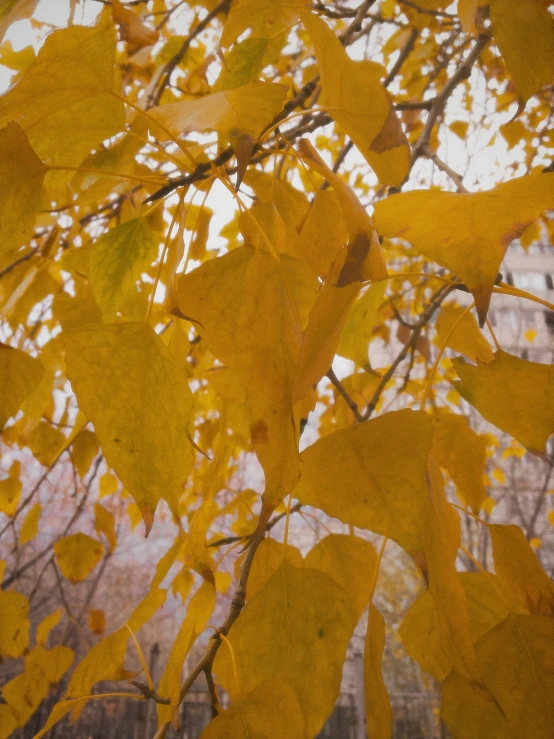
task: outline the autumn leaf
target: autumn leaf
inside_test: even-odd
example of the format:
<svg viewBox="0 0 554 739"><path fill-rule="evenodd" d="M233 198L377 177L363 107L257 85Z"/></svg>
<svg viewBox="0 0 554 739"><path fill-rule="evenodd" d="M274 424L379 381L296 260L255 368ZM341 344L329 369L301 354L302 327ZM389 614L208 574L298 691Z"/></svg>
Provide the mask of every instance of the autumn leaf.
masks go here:
<svg viewBox="0 0 554 739"><path fill-rule="evenodd" d="M476 645L476 652L484 679L498 704L488 701L475 691L453 670L442 685L442 715L447 724L460 739L513 739L546 739L552 734L552 717L554 709L554 675L551 644L554 638L554 620L541 616L515 615L503 621L481 638ZM518 693L523 699L513 700L515 684Z"/></svg>
<svg viewBox="0 0 554 739"><path fill-rule="evenodd" d="M307 0L261 0L234 0L224 27L220 42L222 47L226 47L232 44L246 30L251 28L251 38L272 39L279 35L298 22L302 8L308 4Z"/></svg>
<svg viewBox="0 0 554 739"><path fill-rule="evenodd" d="M491 539L494 563L497 576L506 592L533 615L554 616L554 584L541 567L533 550L525 538L523 532L519 527L512 525L489 524L488 529Z"/></svg>
<svg viewBox="0 0 554 739"><path fill-rule="evenodd" d="M396 186L400 185L408 172L410 160L410 147L393 107L392 98L379 81L386 73L382 66L372 61L354 61L349 58L340 41L324 21L312 14L302 13L302 20L314 45L321 75L324 95L323 106L348 135L360 151L381 182Z"/></svg>
<svg viewBox="0 0 554 739"><path fill-rule="evenodd" d="M465 416L449 414L440 414L435 417L435 423L432 452L439 465L446 470L454 483L463 502L470 506L473 512L477 515L487 494L484 482L485 468L487 456L485 439L471 429Z"/></svg>
<svg viewBox="0 0 554 739"><path fill-rule="evenodd" d="M103 318L106 323L113 321L119 312L132 297L136 288L136 281L157 256L157 241L145 218L137 218L129 221L105 233L90 246L89 267L89 278L95 300L102 313Z"/></svg>
<svg viewBox="0 0 554 739"><path fill-rule="evenodd" d="M0 655L15 658L20 657L28 646L30 623L28 619L29 607L27 599L23 594L13 591L1 590L0 595Z"/></svg>
<svg viewBox="0 0 554 739"><path fill-rule="evenodd" d="M38 525L42 511L42 507L40 503L37 502L31 507L26 516L20 529L18 545L22 546L35 538L38 529Z"/></svg>
<svg viewBox="0 0 554 739"><path fill-rule="evenodd" d="M480 330L474 315L463 308L452 303L445 303L442 307L435 323L436 337L436 342L440 347L445 346L458 353L463 354L474 363L478 361L489 363L493 358L492 348Z"/></svg>
<svg viewBox="0 0 554 739"><path fill-rule="evenodd" d="M519 104L519 113L524 108L527 100L544 86L554 82L554 59L552 53L554 45L554 20L545 3L540 0L521 0L515 4L508 0L490 0L490 12L492 31L496 42L516 85Z"/></svg>
<svg viewBox="0 0 554 739"><path fill-rule="evenodd" d="M331 712L339 692L344 656L354 626L353 615L346 592L327 575L317 570L297 568L285 563L246 605L240 618L230 630L228 638L233 648L239 667L241 694L237 694L229 650L219 650L213 669L218 679L234 700L240 699L242 693L247 694L266 680L277 678L289 684L296 693L305 722L305 736L315 736ZM327 677L316 692L311 686L323 674ZM260 649L264 654L264 659L259 659Z"/></svg>
<svg viewBox="0 0 554 739"><path fill-rule="evenodd" d="M19 247L28 243L32 235L36 217L39 209L43 182L47 169L32 148L26 134L18 123L12 121L0 130L0 234L1 238L0 253L1 264L5 263L14 257Z"/></svg>
<svg viewBox="0 0 554 739"><path fill-rule="evenodd" d="M180 279L178 285L179 309L182 315L194 321L214 355L232 369L248 394L251 417L250 427L253 445L263 467L266 478L265 501L276 505L290 492L300 474L296 435L292 419L292 384L299 360L300 330L298 313L292 299L281 264L267 252L244 246L205 264ZM266 363L260 361L262 357L272 358Z"/></svg>
<svg viewBox="0 0 554 739"><path fill-rule="evenodd" d="M19 122L39 158L51 165L78 167L93 147L122 130L125 125L123 103L111 93L117 92L115 70L115 41L113 29L109 26L87 27L75 25L51 33L38 53L37 58L28 68L19 82L0 98L0 127L14 120Z"/></svg>
<svg viewBox="0 0 554 739"><path fill-rule="evenodd" d="M66 536L58 540L54 545L54 552L56 563L62 574L72 583L80 582L86 578L99 562L103 553L103 547L99 541L83 533L79 533Z"/></svg>
<svg viewBox="0 0 554 739"><path fill-rule="evenodd" d="M11 392L0 394L0 431L8 419L16 414L22 403L38 385L44 375L44 369L39 360L18 349L0 343L0 383L4 388L9 387Z"/></svg>
<svg viewBox="0 0 554 739"><path fill-rule="evenodd" d="M192 403L185 377L180 373L169 350L145 322L85 327L66 335L68 376L76 393L81 408L94 425L107 460L134 498L142 513L148 534L158 501L162 496L174 509L192 464L192 453L187 437Z"/></svg>
<svg viewBox="0 0 554 739"><path fill-rule="evenodd" d="M457 391L491 423L514 437L529 450L538 454L545 453L547 440L554 431L554 370L552 366L526 361L502 351L497 351L492 362L475 366L468 364L461 358L453 359L453 365L460 379L453 383Z"/></svg>
<svg viewBox="0 0 554 739"><path fill-rule="evenodd" d="M503 183L487 191L469 194L445 192L439 190L413 191L390 196L376 204L374 215L375 226L382 236L404 238L423 254L449 270L465 283L475 299L480 323L484 325L494 284L502 261L509 244L522 233L527 226L536 221L544 210L554 207L554 173L523 176Z"/></svg>
<svg viewBox="0 0 554 739"><path fill-rule="evenodd" d="M237 698L236 702L215 718L201 734L201 739L247 739L253 736L262 736L266 739L281 739L285 736L289 739L301 739L305 738L303 717L295 691L283 680L271 679L261 683L246 695Z"/></svg>

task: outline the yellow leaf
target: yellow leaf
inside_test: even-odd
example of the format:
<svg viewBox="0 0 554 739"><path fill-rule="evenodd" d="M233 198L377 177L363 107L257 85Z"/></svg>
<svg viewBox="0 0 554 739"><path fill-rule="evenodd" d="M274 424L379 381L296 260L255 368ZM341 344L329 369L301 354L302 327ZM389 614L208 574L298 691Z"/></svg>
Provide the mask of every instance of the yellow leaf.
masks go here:
<svg viewBox="0 0 554 739"><path fill-rule="evenodd" d="M320 571L294 567L285 563L246 605L240 617L230 630L228 637L236 655L241 691L248 693L265 680L277 678L286 682L295 690L305 721L305 736L315 736L332 711L340 689L341 675L347 647L354 627L354 620L348 597L344 590L329 577ZM237 692L229 651L223 647L218 652L214 665L214 671L219 681L235 701ZM318 679L325 674L325 682Z"/></svg>
<svg viewBox="0 0 554 739"><path fill-rule="evenodd" d="M456 134L460 139L465 140L467 135L468 127L469 124L466 121L457 120L449 125L452 132Z"/></svg>
<svg viewBox="0 0 554 739"><path fill-rule="evenodd" d="M429 580L430 591L439 608L442 638L458 670L477 682L472 646L468 636L467 609L464 593L456 579L454 565L460 540L459 518L445 498L441 473L429 457L432 440L432 420L421 412L403 410L389 413L348 429L340 430L323 437L302 453L302 478L293 493L301 503L316 506L327 514L357 527L369 529L396 541L412 556ZM337 496L337 490L345 491Z"/></svg>
<svg viewBox="0 0 554 739"><path fill-rule="evenodd" d="M85 477L90 468L93 460L98 453L100 446L96 435L92 430L84 429L78 433L73 442L71 448L71 458L76 470L81 478Z"/></svg>
<svg viewBox="0 0 554 739"><path fill-rule="evenodd" d="M20 479L10 476L10 477L0 480L0 512L10 517L14 515L17 510L22 488L22 483Z"/></svg>
<svg viewBox="0 0 554 739"><path fill-rule="evenodd" d="M450 271L464 282L474 296L481 325L484 324L489 305L492 289L505 253L510 243L521 234L528 225L538 219L543 211L554 207L554 173L544 173L517 178L500 184L490 190L471 194L444 192L438 190L414 191L393 195L376 203L374 219L378 231L383 236L404 238L425 255Z"/></svg>
<svg viewBox="0 0 554 739"><path fill-rule="evenodd" d="M312 204L301 230L299 248L303 258L321 278L327 277L338 254L348 239L348 231L339 198L334 190L328 189L326 190L317 190Z"/></svg>
<svg viewBox="0 0 554 739"><path fill-rule="evenodd" d="M51 165L79 166L91 149L123 129L125 124L123 103L110 94L117 89L115 79L115 41L113 27L87 27L76 25L49 33L35 60L28 68L18 83L0 98L0 126L14 120L19 120L39 158Z"/></svg>
<svg viewBox="0 0 554 739"><path fill-rule="evenodd" d="M31 17L34 12L35 8L39 0L5 0L0 7L0 40L4 36L11 24L20 20Z"/></svg>
<svg viewBox="0 0 554 739"><path fill-rule="evenodd" d="M123 680L135 675L123 667L128 640L130 636L129 631L125 625L103 639L94 646L77 666L70 679L66 693L66 697L74 697L89 696L93 685L98 681L107 680ZM166 596L166 590L158 589L148 594L141 602L133 612L127 623L130 629L135 633L144 625L165 602Z"/></svg>
<svg viewBox="0 0 554 739"><path fill-rule="evenodd" d="M162 496L174 511L191 467L193 455L191 446L187 440L192 398L186 379L179 370L169 350L147 323L127 323L123 324L84 327L67 335L67 372L80 407L93 423L107 461L139 506L149 533L158 501Z"/></svg>
<svg viewBox="0 0 554 739"><path fill-rule="evenodd" d="M536 330L534 329L528 329L524 334L524 338L531 343L533 343L538 334Z"/></svg>
<svg viewBox="0 0 554 739"><path fill-rule="evenodd" d="M383 674L381 665L385 643L385 623L382 614L370 602L364 652L364 693L366 717L368 736L374 739L390 739L392 735L393 719L390 699L383 678Z"/></svg>
<svg viewBox="0 0 554 739"><path fill-rule="evenodd" d="M444 413L436 416L432 452L439 465L447 470L463 502L470 506L473 512L477 515L487 494L483 479L485 472L486 458L486 445L484 439L471 429L465 416Z"/></svg>
<svg viewBox="0 0 554 739"><path fill-rule="evenodd" d="M332 270L318 294L303 334L298 370L295 376L292 395L294 402L302 399L319 381L328 371L332 364L348 314L361 288L361 283L357 281L340 287L336 283L347 258L347 252L343 249L333 266Z"/></svg>
<svg viewBox="0 0 554 739"><path fill-rule="evenodd" d="M247 29L251 28L251 38L260 39L272 39L287 30L299 21L300 13L303 7L309 4L308 0L235 0L232 5L224 27L220 42L222 47L228 47Z"/></svg>
<svg viewBox="0 0 554 739"><path fill-rule="evenodd" d="M238 697L235 702L212 721L201 734L201 739L249 739L253 737L262 737L266 739L304 739L304 718L295 691L284 680L270 679L259 684L246 695Z"/></svg>
<svg viewBox="0 0 554 739"><path fill-rule="evenodd" d="M176 575L172 582L171 589L172 594L176 596L184 603L194 583L194 576L188 567L183 567L181 571Z"/></svg>
<svg viewBox="0 0 554 739"><path fill-rule="evenodd" d="M90 248L89 265L89 278L95 300L102 313L104 322L108 323L114 320L121 309L136 293L136 282L144 271L156 259L158 243L145 218L135 218L109 230L93 243Z"/></svg>
<svg viewBox="0 0 554 739"><path fill-rule="evenodd" d="M0 705L0 739L8 739L16 729L18 725L17 720L12 710L8 704L4 703Z"/></svg>
<svg viewBox="0 0 554 739"><path fill-rule="evenodd" d="M61 431L46 421L41 421L30 433L26 435L25 440L28 446L37 460L45 467L49 467L59 454L63 450L67 444L67 439Z"/></svg>
<svg viewBox="0 0 554 739"><path fill-rule="evenodd" d="M548 511L547 518L550 524L554 526L554 510Z"/></svg>
<svg viewBox="0 0 554 739"><path fill-rule="evenodd" d="M41 504L37 502L28 512L22 524L19 535L19 546L21 547L26 543L34 539L38 530L38 525L42 510Z"/></svg>
<svg viewBox="0 0 554 739"><path fill-rule="evenodd" d="M18 123L12 121L5 127L0 129L0 220L2 224L2 238L0 246L0 265L12 260L16 255L18 248L29 243L32 237L36 217L38 213L43 180L47 170L32 148L26 135Z"/></svg>
<svg viewBox="0 0 554 739"><path fill-rule="evenodd" d="M457 6L457 10L463 30L467 33L477 35L484 30L482 23L480 12L480 8L489 4L489 0L458 0Z"/></svg>
<svg viewBox="0 0 554 739"><path fill-rule="evenodd" d="M113 514L99 503L95 503L94 507L95 521L95 530L98 535L102 533L104 534L108 543L109 551L112 552L117 544L117 538L115 530L115 522Z"/></svg>
<svg viewBox="0 0 554 739"><path fill-rule="evenodd" d="M57 565L61 573L71 582L75 583L84 580L96 566L99 562L103 553L103 545L98 541L83 533L78 533L63 537L54 544L54 553Z"/></svg>
<svg viewBox="0 0 554 739"><path fill-rule="evenodd" d="M324 97L323 105L330 115L344 130L360 151L381 182L390 185L399 186L409 172L410 150L408 142L392 104L392 98L379 81L386 71L381 65L371 61L354 61L349 58L342 44L324 21L312 14L304 13L301 18L314 46L321 74Z"/></svg>
<svg viewBox="0 0 554 739"><path fill-rule="evenodd" d="M119 487L119 483L116 477L111 472L107 472L100 476L99 481L99 499L101 499L116 492ZM140 519L140 513L139 515L139 521Z"/></svg>
<svg viewBox="0 0 554 739"><path fill-rule="evenodd" d="M479 328L473 313L467 312L461 317L466 309L453 303L447 303L442 306L435 325L437 336L437 343L440 347L445 346L456 352L463 354L473 362L481 361L487 363L491 362L493 358L493 352L490 345Z"/></svg>
<svg viewBox="0 0 554 739"><path fill-rule="evenodd" d="M492 472L492 476L496 481L500 483L500 485L504 485L506 481L506 477L504 471L500 468L496 467Z"/></svg>
<svg viewBox="0 0 554 739"><path fill-rule="evenodd" d="M44 374L44 369L40 361L15 348L0 343L0 387L4 388L0 396L0 432L7 420L16 414L22 403L38 386ZM5 392L8 387L10 392Z"/></svg>
<svg viewBox="0 0 554 739"><path fill-rule="evenodd" d="M547 739L552 736L552 716L554 712L554 659L552 647L554 640L554 620L540 616L512 615L482 637L476 644L476 652L484 679L496 702L489 701L478 692L473 689L453 670L442 685L442 716L458 739Z"/></svg>
<svg viewBox="0 0 554 739"><path fill-rule="evenodd" d="M176 136L196 131L215 130L236 148L243 137L248 137L253 145L265 126L269 124L282 107L286 92L286 86L265 82L252 82L246 85L229 90L214 93L195 100L186 100L161 106L151 109L151 116ZM162 138L167 138L167 134L156 129L156 135Z"/></svg>
<svg viewBox="0 0 554 739"><path fill-rule="evenodd" d="M45 645L51 630L59 623L62 614L61 609L58 609L43 619L37 628L36 639L36 643L44 646Z"/></svg>
<svg viewBox="0 0 554 739"><path fill-rule="evenodd" d="M418 597L408 610L398 631L405 649L411 657L419 663L420 667L440 682L446 677L453 668L452 663L444 649L435 602L429 590L425 590ZM497 576L479 572L461 572L457 576L467 596L470 635L473 643L477 642L481 637L507 618L512 613L522 612L522 608L501 589L501 581Z"/></svg>
<svg viewBox="0 0 554 739"><path fill-rule="evenodd" d="M344 589L350 599L355 620L358 621L367 605L370 585L375 575L375 569L377 565L377 555L372 544L365 540L355 536L338 534L330 534L315 545L307 554L304 563L307 568L319 570L327 574Z"/></svg>
<svg viewBox="0 0 554 739"><path fill-rule="evenodd" d="M186 613L168 658L158 686L158 691L162 696L170 698L170 705L157 704L158 719L159 723L170 721L179 704L180 678L182 669L187 655L199 635L205 628L215 607L216 595L213 585L204 581L192 597L188 605Z"/></svg>
<svg viewBox="0 0 554 739"><path fill-rule="evenodd" d="M488 364L479 363L477 367L468 364L461 358L453 359L453 366L461 380L453 383L460 395L472 405L491 423L512 436L531 452L545 453L547 440L554 431L554 366L530 362L498 350L494 355L494 360Z"/></svg>
<svg viewBox="0 0 554 739"><path fill-rule="evenodd" d="M105 630L106 626L106 620L105 615L103 611L98 609L91 609L88 614L88 626L92 633L102 636Z"/></svg>
<svg viewBox="0 0 554 739"><path fill-rule="evenodd" d="M24 664L25 670L3 686L2 693L3 697L10 706L17 720L19 726L24 726L32 715L49 693L51 686L59 682L73 661L74 653L72 649L61 645L48 650L41 645L37 645L25 658Z"/></svg>
<svg viewBox="0 0 554 739"><path fill-rule="evenodd" d="M303 558L299 550L294 546L287 544L285 545L271 538L267 538L261 542L256 553L248 578L246 596L248 600L254 596L280 567L283 561L298 568L303 566ZM241 574L237 572L237 578Z"/></svg>
<svg viewBox="0 0 554 739"><path fill-rule="evenodd" d="M249 398L252 443L264 470L266 479L265 502L276 505L290 492L300 474L296 434L292 419L292 385L298 364L300 348L300 319L291 297L281 262L264 252L245 245L207 262L195 270L181 277L178 284L179 311L195 323L213 354L235 372Z"/></svg>
<svg viewBox="0 0 554 739"><path fill-rule="evenodd" d="M518 94L520 110L524 108L527 100L544 86L554 82L554 20L545 3L540 0L519 0L515 2L508 0L490 0L490 13L493 36L514 80Z"/></svg>
<svg viewBox="0 0 554 739"><path fill-rule="evenodd" d="M432 440L432 420L425 414L405 409L385 414L348 429L336 431L318 440L302 453L302 476L293 494L302 504L315 506L331 516L362 529L368 529L395 540L408 552L418 551L421 547L420 535L427 496L425 480L428 456Z"/></svg>
<svg viewBox="0 0 554 739"><path fill-rule="evenodd" d="M144 24L140 19L131 9L124 6L117 0L111 0L113 19L118 25L120 29L121 37L131 45L138 48L155 44L159 37L159 32L155 29L150 28Z"/></svg>
<svg viewBox="0 0 554 739"><path fill-rule="evenodd" d="M529 544L532 549L536 550L540 548L542 544L542 540L538 537L534 537L529 540Z"/></svg>
<svg viewBox="0 0 554 739"><path fill-rule="evenodd" d="M89 699L88 697L69 700L62 700L57 702L53 707L47 721L43 727L32 739L42 739L52 727L73 710L78 708Z"/></svg>
<svg viewBox="0 0 554 739"><path fill-rule="evenodd" d="M357 281L368 280L382 280L387 278L387 270L382 255L378 238L372 220L354 192L345 182L328 167L311 144L307 139L301 139L298 150L303 161L311 168L327 180L334 190L340 202L350 238L348 246L348 254L340 272L335 278L337 286L342 287Z"/></svg>
<svg viewBox="0 0 554 739"><path fill-rule="evenodd" d="M19 658L27 648L29 641L29 633L30 623L28 619L29 605L26 597L22 594L12 591L1 590L0 595L0 656L7 656L13 658Z"/></svg>
<svg viewBox="0 0 554 739"><path fill-rule="evenodd" d="M357 300L352 307L343 328L337 349L337 353L364 368L369 366L368 345L371 339L379 308L383 300L387 287L386 280L370 285L367 289Z"/></svg>
<svg viewBox="0 0 554 739"><path fill-rule="evenodd" d="M507 592L533 615L554 616L554 584L540 565L534 552L526 540L522 530L516 525L495 525L489 524L488 528L491 538L495 570L503 586Z"/></svg>

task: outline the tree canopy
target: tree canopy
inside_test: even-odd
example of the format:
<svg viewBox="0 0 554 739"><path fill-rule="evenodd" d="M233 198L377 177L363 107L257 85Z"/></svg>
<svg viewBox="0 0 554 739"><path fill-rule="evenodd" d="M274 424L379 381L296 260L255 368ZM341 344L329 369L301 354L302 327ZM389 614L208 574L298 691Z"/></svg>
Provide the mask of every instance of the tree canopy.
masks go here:
<svg viewBox="0 0 554 739"><path fill-rule="evenodd" d="M67 0L6 0L0 7L0 63L10 83L0 98L0 527L1 534L0 659L16 673L1 688L0 739L27 725L45 699L52 708L36 739L70 714L75 721L86 704L113 695L156 705L159 739L166 736L197 676L205 674L214 712L202 738L314 739L334 709L351 635L363 628L366 722L371 739L391 738L393 717L382 666L386 640L394 639L440 687L443 719L457 739L551 739L554 729L554 512L548 513L553 454L554 378L551 347L534 355L535 326L508 343L501 311L521 315L525 303L553 327L552 282L531 292L513 283L501 265L514 247L525 262L538 244L544 255L554 256L554 17L549 0ZM136 530L148 537L132 567L150 578L115 619L94 599L105 575ZM138 632L171 601L183 607L158 680L151 676ZM399 624L389 617L384 560L410 573L410 602ZM102 681L122 681L120 692L99 689ZM197 640L203 646L198 661L186 660ZM316 528L310 547L298 531ZM506 506L509 474L516 494ZM126 600L113 588L107 600Z"/></svg>

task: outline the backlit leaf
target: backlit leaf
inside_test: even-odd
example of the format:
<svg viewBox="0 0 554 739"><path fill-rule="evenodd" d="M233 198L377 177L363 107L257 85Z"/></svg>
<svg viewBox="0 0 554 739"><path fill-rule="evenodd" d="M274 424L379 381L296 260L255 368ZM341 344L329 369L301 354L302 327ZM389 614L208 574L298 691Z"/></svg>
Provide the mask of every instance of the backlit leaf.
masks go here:
<svg viewBox="0 0 554 739"><path fill-rule="evenodd" d="M15 348L0 343L0 386L4 389L0 395L0 431L8 419L17 413L22 403L33 391L38 385L44 374L44 369L40 361ZM8 387L10 392L5 392Z"/></svg>
<svg viewBox="0 0 554 739"><path fill-rule="evenodd" d="M96 566L99 562L103 553L103 545L98 541L83 533L67 535L54 544L54 553L57 565L64 577L74 583L84 580Z"/></svg>
<svg viewBox="0 0 554 739"><path fill-rule="evenodd" d="M212 614L215 604L216 594L213 585L204 581L192 597L187 607L187 611L180 627L176 638L166 662L164 670L159 682L158 691L162 696L170 698L170 705L158 705L157 709L159 722L170 721L179 704L180 676L187 655L198 636L205 628Z"/></svg>
<svg viewBox="0 0 554 739"><path fill-rule="evenodd" d="M336 582L343 587L350 599L355 620L358 620L367 606L369 595L377 564L377 555L372 544L360 537L340 534L330 534L317 543L307 554L305 560L305 567L319 570L327 574Z"/></svg>
<svg viewBox="0 0 554 739"><path fill-rule="evenodd" d="M465 312L464 308L448 302L442 306L435 325L437 336L437 343L440 347L445 346L467 357L473 362L481 361L487 363L493 360L493 352L490 345L480 330L472 312Z"/></svg>
<svg viewBox="0 0 554 739"><path fill-rule="evenodd" d="M371 61L352 61L341 43L325 22L313 14L303 13L302 20L314 45L321 75L324 95L323 106L348 135L375 172L380 181L386 184L399 186L408 173L410 158L409 145L393 106L391 97L380 82L385 72L383 66Z"/></svg>
<svg viewBox="0 0 554 739"><path fill-rule="evenodd" d="M374 739L390 739L392 735L393 718L390 700L384 680L381 663L385 644L385 623L382 614L370 603L364 651L364 693L366 717L368 736Z"/></svg>
<svg viewBox="0 0 554 739"><path fill-rule="evenodd" d="M476 644L476 652L485 682L503 712L496 705L471 688L454 670L442 685L442 714L449 727L459 739L548 739L552 734L552 717L554 713L554 653L552 649L554 638L554 620L542 616L512 615L482 637Z"/></svg>
<svg viewBox="0 0 554 739"><path fill-rule="evenodd" d="M115 530L115 520L112 513L99 503L96 503L94 507L95 521L95 530L97 534L104 534L108 543L109 551L112 552L117 544L117 538Z"/></svg>
<svg viewBox="0 0 554 739"><path fill-rule="evenodd" d="M124 128L124 112L122 102L110 94L116 90L114 69L115 61L115 41L113 28L100 26L91 28L76 25L49 33L35 60L28 68L19 82L0 98L0 126L14 120L19 121L38 157L51 165L78 166L92 148Z"/></svg>
<svg viewBox="0 0 554 739"><path fill-rule="evenodd" d="M265 501L276 505L292 488L300 474L296 435L292 419L292 384L298 363L300 347L300 320L289 291L281 263L266 252L245 245L206 263L180 279L178 285L179 307L181 314L193 320L215 356L235 371L249 398L252 442L266 475Z"/></svg>
<svg viewBox="0 0 554 739"><path fill-rule="evenodd" d="M246 695L238 697L231 706L213 720L201 734L201 739L249 739L253 737L262 737L266 739L304 739L304 718L295 691L284 680L270 679L259 684Z"/></svg>
<svg viewBox="0 0 554 739"><path fill-rule="evenodd" d="M13 258L17 249L28 242L32 236L36 217L38 212L43 180L47 170L32 148L26 135L18 123L12 121L5 127L0 129L0 265Z"/></svg>
<svg viewBox="0 0 554 739"><path fill-rule="evenodd" d="M439 465L445 469L456 486L458 493L464 502L471 507L472 511L477 515L487 494L484 482L485 467L487 457L485 439L471 429L465 416L447 413L436 415L432 449L433 454Z"/></svg>
<svg viewBox="0 0 554 739"><path fill-rule="evenodd" d="M277 678L286 682L295 690L305 721L305 737L314 736L320 729L332 710L339 693L344 656L354 627L353 615L346 592L328 576L319 571L284 564L246 605L241 616L230 630L228 637L236 655L241 689L245 695L267 680ZM214 671L219 681L235 701L238 697L229 650L219 649L214 666ZM326 675L325 681L318 680L321 675ZM318 684L318 690L313 690L313 684Z"/></svg>
<svg viewBox="0 0 554 739"><path fill-rule="evenodd" d="M548 437L554 432L554 366L526 361L503 351L497 351L492 362L488 364L469 365L463 358L453 359L453 366L461 380L452 383L460 395L472 405L491 423L512 436L528 449L536 453L545 453Z"/></svg>
<svg viewBox="0 0 554 739"><path fill-rule="evenodd" d="M493 36L514 80L518 94L520 109L524 107L527 100L544 86L554 82L554 20L545 3L540 0L519 0L515 3L510 0L490 0L490 13Z"/></svg>
<svg viewBox="0 0 554 739"><path fill-rule="evenodd" d="M270 123L277 113L281 110L286 91L286 86L263 82L252 82L243 86L211 94L197 100L185 100L151 109L151 116L176 136L196 131L215 130L236 149L242 136L246 136L254 143L265 126ZM164 136L163 131L158 135Z"/></svg>
<svg viewBox="0 0 554 739"><path fill-rule="evenodd" d="M81 409L93 423L107 460L140 507L148 532L152 524L154 512L161 496L175 509L192 462L192 450L187 439L192 400L186 379L179 370L169 350L147 323L122 324L84 327L66 336L68 374Z"/></svg>
<svg viewBox="0 0 554 739"><path fill-rule="evenodd" d="M104 321L108 323L114 320L118 312L136 291L136 281L157 256L157 241L145 218L136 218L109 230L93 243L90 248L89 265L89 278L95 300L102 313Z"/></svg>
<svg viewBox="0 0 554 739"><path fill-rule="evenodd" d="M0 595L0 656L6 656L14 658L21 656L28 646L30 623L28 619L29 605L26 597L22 594L12 591L1 590Z"/></svg>
<svg viewBox="0 0 554 739"><path fill-rule="evenodd" d="M299 21L299 14L303 7L308 5L308 0L234 0L222 33L220 42L223 47L229 46L246 30L251 28L251 38L268 39L274 38Z"/></svg>
<svg viewBox="0 0 554 739"><path fill-rule="evenodd" d="M554 616L554 584L540 565L535 553L527 541L523 532L517 525L507 525L489 524L488 528L491 538L495 571L505 591L533 615Z"/></svg>
<svg viewBox="0 0 554 739"><path fill-rule="evenodd" d="M19 535L19 546L22 546L35 538L38 530L38 525L42 511L42 507L40 503L37 502L27 513L21 527Z"/></svg>
<svg viewBox="0 0 554 739"><path fill-rule="evenodd" d="M406 239L423 254L449 270L464 282L474 296L481 325L484 325L493 286L506 251L511 242L521 234L527 226L536 221L544 210L554 207L554 172L521 177L502 183L487 191L469 194L446 192L438 190L414 191L393 195L376 203L374 215L375 226L381 235Z"/></svg>
<svg viewBox="0 0 554 739"><path fill-rule="evenodd" d="M66 693L66 697L74 697L89 696L93 685L97 682L103 680L121 680L129 678L134 674L124 668L124 662L127 645L130 634L125 625L97 643L77 666L70 679ZM165 602L166 596L166 590L157 589L146 596L132 613L127 623L134 634L144 625Z"/></svg>

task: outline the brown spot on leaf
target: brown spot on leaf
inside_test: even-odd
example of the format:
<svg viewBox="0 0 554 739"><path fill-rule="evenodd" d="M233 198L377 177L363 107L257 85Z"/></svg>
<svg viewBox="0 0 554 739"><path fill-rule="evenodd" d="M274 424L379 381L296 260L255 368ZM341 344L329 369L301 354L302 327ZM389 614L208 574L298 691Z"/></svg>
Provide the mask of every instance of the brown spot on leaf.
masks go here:
<svg viewBox="0 0 554 739"><path fill-rule="evenodd" d="M268 429L267 424L261 419L260 419L251 425L251 437L253 445L260 444L264 444L269 442Z"/></svg>

